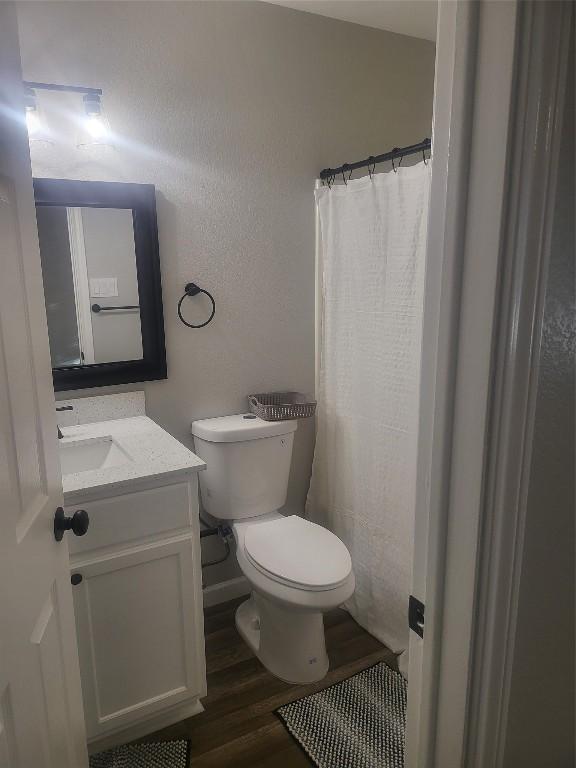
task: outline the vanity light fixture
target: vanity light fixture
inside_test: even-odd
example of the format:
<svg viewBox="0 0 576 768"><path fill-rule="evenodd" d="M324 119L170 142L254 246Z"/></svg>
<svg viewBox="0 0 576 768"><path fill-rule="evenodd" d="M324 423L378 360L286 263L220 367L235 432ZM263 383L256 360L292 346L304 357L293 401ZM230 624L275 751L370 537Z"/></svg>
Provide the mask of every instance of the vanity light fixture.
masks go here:
<svg viewBox="0 0 576 768"><path fill-rule="evenodd" d="M42 122L38 110L36 95L37 90L83 94L84 116L81 120L82 129L81 134L77 142L78 147L97 145L110 145L110 126L103 113L101 100L102 94L102 89L80 86L24 81L26 118L30 141L35 140L42 129Z"/></svg>

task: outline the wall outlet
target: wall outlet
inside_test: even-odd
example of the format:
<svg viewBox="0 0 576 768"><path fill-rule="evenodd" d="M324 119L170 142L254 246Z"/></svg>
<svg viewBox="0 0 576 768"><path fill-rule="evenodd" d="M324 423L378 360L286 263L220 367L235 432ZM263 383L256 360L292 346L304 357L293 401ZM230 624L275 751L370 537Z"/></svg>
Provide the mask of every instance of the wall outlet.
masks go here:
<svg viewBox="0 0 576 768"><path fill-rule="evenodd" d="M91 278L89 282L90 284L90 296L94 298L117 297L118 293L117 278L113 277L104 277L100 278Z"/></svg>

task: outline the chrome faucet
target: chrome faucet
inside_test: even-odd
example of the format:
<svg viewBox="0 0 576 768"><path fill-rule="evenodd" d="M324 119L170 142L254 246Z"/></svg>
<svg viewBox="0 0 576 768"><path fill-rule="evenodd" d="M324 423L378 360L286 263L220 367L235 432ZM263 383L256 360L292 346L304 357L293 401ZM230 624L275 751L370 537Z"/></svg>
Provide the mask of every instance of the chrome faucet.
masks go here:
<svg viewBox="0 0 576 768"><path fill-rule="evenodd" d="M69 411L73 410L73 406L70 405L66 406L56 407L56 411L59 412L65 411ZM63 434L62 433L59 425L57 425L58 435L58 439L62 439L63 438Z"/></svg>

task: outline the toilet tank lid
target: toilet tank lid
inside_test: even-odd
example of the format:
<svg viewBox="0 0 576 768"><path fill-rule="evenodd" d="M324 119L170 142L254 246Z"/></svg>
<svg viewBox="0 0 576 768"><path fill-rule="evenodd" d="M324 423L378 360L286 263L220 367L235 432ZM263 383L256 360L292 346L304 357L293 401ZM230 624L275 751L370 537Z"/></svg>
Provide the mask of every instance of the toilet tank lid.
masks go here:
<svg viewBox="0 0 576 768"><path fill-rule="evenodd" d="M268 422L252 414L239 414L228 416L212 418L194 421L191 426L191 431L194 436L209 442L238 442L268 437L277 436L294 432L297 428L296 420Z"/></svg>

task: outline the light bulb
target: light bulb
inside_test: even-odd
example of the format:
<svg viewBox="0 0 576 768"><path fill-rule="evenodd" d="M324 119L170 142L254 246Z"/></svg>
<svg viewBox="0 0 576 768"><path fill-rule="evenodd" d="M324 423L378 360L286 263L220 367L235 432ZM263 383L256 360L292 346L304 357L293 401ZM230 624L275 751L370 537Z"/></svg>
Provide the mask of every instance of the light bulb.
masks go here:
<svg viewBox="0 0 576 768"><path fill-rule="evenodd" d="M41 118L38 109L35 90L27 86L24 93L24 100L25 114L28 136L30 140L38 138L42 132L43 127Z"/></svg>
<svg viewBox="0 0 576 768"><path fill-rule="evenodd" d="M99 94L95 93L90 93L83 96L85 116L82 121L82 127L81 134L77 143L78 148L86 148L98 146L105 147L111 147L111 131L108 121L102 111L101 99Z"/></svg>
<svg viewBox="0 0 576 768"><path fill-rule="evenodd" d="M101 139L106 136L108 129L101 115L91 115L86 118L85 125L87 131L92 138L97 139Z"/></svg>
<svg viewBox="0 0 576 768"><path fill-rule="evenodd" d="M26 108L26 121L29 138L32 138L40 133L42 126L40 118L36 109Z"/></svg>

